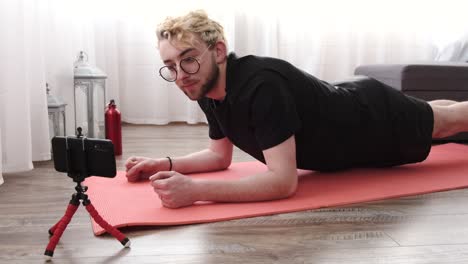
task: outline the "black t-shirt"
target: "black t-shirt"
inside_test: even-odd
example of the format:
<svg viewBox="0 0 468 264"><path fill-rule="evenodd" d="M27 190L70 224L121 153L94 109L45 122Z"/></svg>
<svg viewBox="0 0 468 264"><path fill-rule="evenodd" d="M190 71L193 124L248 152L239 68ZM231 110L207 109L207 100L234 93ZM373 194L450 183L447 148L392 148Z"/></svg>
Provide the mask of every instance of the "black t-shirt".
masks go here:
<svg viewBox="0 0 468 264"><path fill-rule="evenodd" d="M228 56L226 83L226 96L222 102L207 98L203 98L198 101L208 120L210 138L219 139L226 137L236 146L261 162L266 163L262 151L280 144L293 135L295 135L297 168L324 171L342 169L354 166L364 165L376 158L376 154L392 147L391 136L381 115L376 116L375 111L371 111L365 96L360 96L358 89L347 87L336 87L309 74L280 59L252 56L238 57L232 53Z"/></svg>

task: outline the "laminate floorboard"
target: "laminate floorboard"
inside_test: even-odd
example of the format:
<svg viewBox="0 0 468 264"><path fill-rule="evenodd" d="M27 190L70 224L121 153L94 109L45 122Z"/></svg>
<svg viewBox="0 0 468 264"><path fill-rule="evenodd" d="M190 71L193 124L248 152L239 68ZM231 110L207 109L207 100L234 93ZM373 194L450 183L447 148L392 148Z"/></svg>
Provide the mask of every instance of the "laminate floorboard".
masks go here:
<svg viewBox="0 0 468 264"><path fill-rule="evenodd" d="M121 230L132 240L132 247L125 250L112 236L106 235L97 237L93 235L88 213L80 206L57 246L51 263L276 263L419 263L468 263L468 190L463 189L352 205L347 206L210 223L179 226L128 228ZM4 174L5 183L0 188L0 263L44 263L43 253L49 239L47 231L63 214L74 189L74 183L65 175L54 170L52 161L36 162L33 171ZM170 124L166 126L134 125L124 124L123 129L123 155L117 158L118 169L122 170L125 160L132 155L159 157L183 155L207 147L207 125ZM234 162L254 160L235 148Z"/></svg>

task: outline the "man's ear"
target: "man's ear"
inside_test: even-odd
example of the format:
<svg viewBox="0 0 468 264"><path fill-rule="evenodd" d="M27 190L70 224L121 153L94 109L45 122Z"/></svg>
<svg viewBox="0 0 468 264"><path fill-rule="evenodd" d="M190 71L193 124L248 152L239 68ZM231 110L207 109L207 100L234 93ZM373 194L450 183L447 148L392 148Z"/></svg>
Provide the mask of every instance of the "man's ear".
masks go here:
<svg viewBox="0 0 468 264"><path fill-rule="evenodd" d="M227 58L227 49L226 45L224 41L217 41L214 46L216 58L216 62L217 64L221 64L225 62Z"/></svg>

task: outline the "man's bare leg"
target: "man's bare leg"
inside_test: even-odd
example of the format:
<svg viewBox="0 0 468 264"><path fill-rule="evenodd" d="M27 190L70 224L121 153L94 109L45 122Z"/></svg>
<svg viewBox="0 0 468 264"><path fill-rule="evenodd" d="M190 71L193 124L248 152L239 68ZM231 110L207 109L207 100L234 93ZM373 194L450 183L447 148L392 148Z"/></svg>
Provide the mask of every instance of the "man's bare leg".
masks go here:
<svg viewBox="0 0 468 264"><path fill-rule="evenodd" d="M431 105L446 106L447 106L458 103L457 101L442 99L438 100L435 100L427 102Z"/></svg>
<svg viewBox="0 0 468 264"><path fill-rule="evenodd" d="M440 105L436 102L437 103L429 102L434 114L434 125L432 137L435 138L442 138L450 136L456 134L460 132L468 131L468 102L457 102L445 105Z"/></svg>

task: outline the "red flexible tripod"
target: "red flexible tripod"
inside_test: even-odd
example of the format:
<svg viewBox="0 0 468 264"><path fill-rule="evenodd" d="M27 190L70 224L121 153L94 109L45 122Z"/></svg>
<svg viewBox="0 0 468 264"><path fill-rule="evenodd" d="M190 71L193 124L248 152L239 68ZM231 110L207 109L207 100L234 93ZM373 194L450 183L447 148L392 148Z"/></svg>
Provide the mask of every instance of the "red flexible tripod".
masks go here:
<svg viewBox="0 0 468 264"><path fill-rule="evenodd" d="M77 137L54 137L52 140L52 145L54 157L54 164L57 171L66 172L78 185L75 187L76 193L73 194L68 206L64 215L54 226L49 229L49 234L52 236L47 246L44 254L49 261L52 257L56 246L65 230L79 206L81 200L83 205L95 221L122 244L126 247L130 247L130 242L128 238L102 218L91 203L86 192L88 188L81 184L85 178L92 175L108 177L115 177L116 173L115 164L114 148L110 140L90 139L85 138L81 133L82 129L79 127L77 130ZM100 164L100 168L95 168L92 163L96 158L98 163L109 164L108 168ZM104 160L103 157L95 153L100 153L105 155Z"/></svg>
<svg viewBox="0 0 468 264"><path fill-rule="evenodd" d="M64 215L54 226L49 229L49 234L52 236L47 246L44 254L48 259L52 258L55 248L63 233L67 226L70 222L74 214L78 208L81 200L86 209L96 222L119 241L123 246L128 247L131 245L130 240L123 234L103 219L96 210L85 192L87 191L87 186L82 186L80 181L75 188L78 193L73 194L68 206Z"/></svg>

